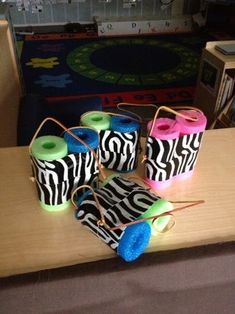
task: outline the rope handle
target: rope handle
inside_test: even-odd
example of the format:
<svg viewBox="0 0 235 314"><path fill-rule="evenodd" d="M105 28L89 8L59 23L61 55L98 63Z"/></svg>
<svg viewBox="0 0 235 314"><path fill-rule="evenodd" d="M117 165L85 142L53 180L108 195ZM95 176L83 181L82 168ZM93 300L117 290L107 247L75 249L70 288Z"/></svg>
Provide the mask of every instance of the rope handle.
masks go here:
<svg viewBox="0 0 235 314"><path fill-rule="evenodd" d="M154 126L156 120L160 112L161 111L165 111L171 113L172 113L179 116L184 118L185 119L193 121L198 121L198 119L197 117L193 118L194 117L189 117L183 114L176 111L177 110L173 110L176 109L179 110L186 109L202 113L203 112L199 109L195 107L187 106L176 106L174 107L160 106L157 110L154 116L152 124L147 136L151 136Z"/></svg>
<svg viewBox="0 0 235 314"><path fill-rule="evenodd" d="M88 148L92 154L93 154L98 166L101 176L102 176L104 180L107 176L104 172L101 164L100 163L96 153L93 148L92 148L80 138L76 135L69 129L67 128L60 122L56 119L51 117L46 117L41 123L37 129L29 145L29 154L32 155L32 150L31 152L33 142L34 142L39 132L44 125L47 121L52 121L54 122L61 127L64 131L65 132L69 133L72 137Z"/></svg>
<svg viewBox="0 0 235 314"><path fill-rule="evenodd" d="M141 124L142 122L143 124L143 119L137 114L129 110L123 108L121 108L125 106L136 107L153 107L154 109L158 108L158 106L154 104L140 104L128 103L122 102L117 104L117 108L121 111L127 112L132 114L138 117L138 118Z"/></svg>
<svg viewBox="0 0 235 314"><path fill-rule="evenodd" d="M72 192L71 197L71 201L75 208L77 208L78 207L75 201L74 202L74 197L76 193L80 190L84 188L88 188L91 191L95 201L98 209L100 213L101 219L96 223L100 226L103 226L108 229L109 229L108 225L106 223L104 215L104 210L102 206L100 204L96 194L94 190L91 186L87 185L83 185L78 187Z"/></svg>
<svg viewBox="0 0 235 314"><path fill-rule="evenodd" d="M122 102L117 104L117 108L118 110L126 112L135 116L136 116L136 120L134 117L128 116L128 118L133 119L131 120L137 121L141 123L143 123L143 119L137 114L129 110L122 108L124 106L141 107L154 107L154 109L158 108L158 106L153 104L140 104L128 103ZM119 114L111 112L106 112L105 110L105 114L106 113L113 116L118 116L127 117L127 116L123 114ZM90 113L91 112L100 113L100 111L89 111L85 113L80 117L83 117Z"/></svg>
<svg viewBox="0 0 235 314"><path fill-rule="evenodd" d="M133 117L122 114L119 114L111 112L105 111L106 114L113 116L115 116L127 118L132 120L135 121L140 122L138 123L143 124L143 122L142 118L138 115L130 111L121 109L119 107L119 105L123 105L123 104L127 105L131 105L135 106L139 105L137 104L119 103L117 106L118 109L124 111L134 115L137 117L136 119ZM80 119L84 117L92 112L92 113L96 113L100 114L100 111L88 111L82 115ZM140 143L140 137L138 137L138 141L139 153L139 155L142 151ZM155 108L157 107L153 105Z"/></svg>
<svg viewBox="0 0 235 314"><path fill-rule="evenodd" d="M169 201L172 203L184 203L189 204L184 206L178 207L170 211L165 212L161 214L156 215L135 220L124 224L120 224L114 227L110 228L106 222L104 214L104 210L102 206L100 204L97 196L94 190L91 186L87 185L83 185L77 188L72 192L71 201L75 208L79 208L74 200L74 197L78 190L79 190L83 188L89 188L93 195L98 209L100 213L101 218L97 223L98 226L104 226L107 230L111 230L111 231L123 228L124 227L146 221L147 220L155 220L161 217L172 215L173 217L173 213L188 208L201 204L206 202L204 200L190 201Z"/></svg>
<svg viewBox="0 0 235 314"><path fill-rule="evenodd" d="M195 107L189 106L176 106L172 107L160 106L157 110L154 116L152 124L150 129L147 133L146 138L147 138L152 135L152 133L154 126L156 120L160 112L161 111L165 111L179 116L184 118L185 119L193 121L198 121L198 118L196 117L189 117L183 114L176 111L177 110L173 110L176 109L179 110L186 109L197 112L198 112L202 114L204 113L199 109ZM146 154L144 154L141 163L143 163L147 158ZM147 139L145 142L145 153L147 150Z"/></svg>
<svg viewBox="0 0 235 314"><path fill-rule="evenodd" d="M179 207L178 207L170 211L165 212L161 214L143 218L123 224L122 224L108 229L111 230L115 230L135 224L146 221L147 220L155 220L161 217L168 216L170 215L173 216L173 213L177 211L181 211L181 210L195 206L206 202L203 200L198 200L196 201L180 201L180 203L189 203L191 204ZM175 201L171 203L179 203Z"/></svg>
<svg viewBox="0 0 235 314"><path fill-rule="evenodd" d="M104 113L103 110L102 113L108 114L107 115L117 116L120 117L129 118L134 121L136 121L140 123L142 123L142 121L141 117L140 117L136 114L132 113L138 117L139 118L134 119L136 118L129 116L122 114L121 114L105 111ZM81 119L83 116L83 118L87 115L91 113L96 113L100 114L101 112L102 111L88 111L87 112L81 115ZM133 114L130 112L129 112L129 113Z"/></svg>

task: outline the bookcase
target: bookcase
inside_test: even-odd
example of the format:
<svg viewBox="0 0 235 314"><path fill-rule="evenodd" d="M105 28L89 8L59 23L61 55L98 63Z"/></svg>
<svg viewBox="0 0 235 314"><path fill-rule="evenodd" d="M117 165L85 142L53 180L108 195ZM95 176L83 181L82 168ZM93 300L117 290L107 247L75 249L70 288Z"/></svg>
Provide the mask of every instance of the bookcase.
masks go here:
<svg viewBox="0 0 235 314"><path fill-rule="evenodd" d="M235 55L226 55L219 51L215 47L216 45L227 44L235 44L235 40L231 40L227 41L218 41L208 42L202 52L196 90L194 100L194 106L199 107L206 115L208 119L208 127L212 124L223 108L223 106L226 106L228 99L223 99L225 90L226 81L227 77L233 76L233 80L234 82L235 68ZM234 86L232 83L230 93L230 99L234 93ZM222 99L225 100L224 105L221 104Z"/></svg>

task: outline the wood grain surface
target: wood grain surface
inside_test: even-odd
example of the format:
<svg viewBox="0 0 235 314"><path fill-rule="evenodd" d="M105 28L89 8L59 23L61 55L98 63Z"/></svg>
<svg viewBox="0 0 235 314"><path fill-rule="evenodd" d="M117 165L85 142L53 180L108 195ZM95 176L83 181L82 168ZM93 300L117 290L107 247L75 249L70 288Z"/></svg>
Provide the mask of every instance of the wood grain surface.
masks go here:
<svg viewBox="0 0 235 314"><path fill-rule="evenodd" d="M28 147L0 148L0 256L0 277L47 269L110 258L115 256L114 252L106 245L87 230L74 217L74 208L72 207L62 212L49 213L39 207L35 184L30 180L31 170L28 152ZM177 249L235 240L235 129L210 130L206 131L203 139L201 148L193 176L185 181L176 182L169 188L157 193L171 201L194 200L204 199L206 203L175 213L176 226L168 232L152 238L147 252ZM143 164L139 165L137 172L125 175L143 177ZM143 146L145 139L141 139Z"/></svg>

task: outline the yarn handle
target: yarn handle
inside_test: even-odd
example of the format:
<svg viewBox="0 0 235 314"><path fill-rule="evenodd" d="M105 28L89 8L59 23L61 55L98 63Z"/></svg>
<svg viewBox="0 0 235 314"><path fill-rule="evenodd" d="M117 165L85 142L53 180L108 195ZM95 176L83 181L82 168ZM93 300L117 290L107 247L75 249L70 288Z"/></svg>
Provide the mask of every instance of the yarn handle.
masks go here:
<svg viewBox="0 0 235 314"><path fill-rule="evenodd" d="M153 107L154 109L158 108L158 106L153 104L140 104L128 103L122 102L117 104L117 108L121 111L127 112L132 114L136 116L141 124L142 122L143 124L143 119L137 114L129 110L122 108L126 106L133 107Z"/></svg>
<svg viewBox="0 0 235 314"><path fill-rule="evenodd" d="M178 112L175 110L173 109L181 110L186 109L193 110L198 112L203 113L201 110L195 107L187 106L174 106L174 109L171 108L173 107L161 106L157 109L157 110L154 116L152 124L147 136L151 136L154 126L156 120L160 112L160 111L164 111L175 114L176 115L183 117L185 119L193 121L197 121L198 119L197 117L193 118L194 117L189 117L183 114Z"/></svg>
<svg viewBox="0 0 235 314"><path fill-rule="evenodd" d="M189 204L184 206L178 207L170 211L164 212L164 213L148 217L141 218L124 224L120 224L114 227L110 228L106 222L104 214L104 210L100 203L99 202L98 198L94 190L91 186L87 185L82 185L75 189L72 193L71 197L71 201L75 208L77 208L77 205L74 199L75 194L80 190L84 188L88 188L91 191L97 206L98 211L99 210L101 218L97 223L97 225L102 226L103 226L108 230L115 230L120 229L127 226L143 222L149 220L155 220L161 217L168 216L173 216L173 212L180 211L184 209L188 208L205 203L205 201L203 200L191 201L169 201L172 203L184 203ZM169 231L171 228L164 231Z"/></svg>
<svg viewBox="0 0 235 314"><path fill-rule="evenodd" d="M87 188L91 191L95 201L98 209L100 213L101 218L97 223L97 225L103 226L108 229L109 229L108 225L106 223L104 215L104 210L100 203L99 202L98 198L94 190L91 186L87 185L83 185L78 187L72 192L71 197L71 201L75 208L77 208L77 205L75 201L74 202L74 197L77 192L82 189Z"/></svg>
<svg viewBox="0 0 235 314"><path fill-rule="evenodd" d="M117 105L117 109L121 111L126 112L135 116L136 118L129 116L127 117L142 124L143 123L143 119L137 114L129 110L123 108L124 106L137 107L153 107L154 109L158 108L158 106L153 104L140 104L128 103L122 102L124 103L118 103ZM126 115L122 114L105 111L105 113L106 113L112 116L119 116L127 118L126 117ZM95 112L100 113L99 111L89 111L85 113L80 117L85 117L86 115L92 113L90 112L97 113Z"/></svg>
<svg viewBox="0 0 235 314"><path fill-rule="evenodd" d="M195 107L189 106L174 106L172 110L172 107L160 106L157 110L154 116L153 121L151 127L148 132L146 136L146 138L147 138L152 135L152 133L154 126L156 120L160 112L161 111L165 111L182 117L185 119L187 119L193 121L198 121L198 119L197 117L193 118L194 117L189 117L183 114L178 112L175 110L173 109L181 110L186 109L193 110L202 114L204 113L199 109ZM141 163L142 163L148 158L146 157L148 156L144 155L142 160ZM145 153L147 150L147 140L145 143Z"/></svg>
<svg viewBox="0 0 235 314"><path fill-rule="evenodd" d="M126 110L122 110L128 112L135 115L138 118L136 118L129 116L128 117L129 118L134 121L136 121L140 123L142 123L142 121L141 117L136 114ZM116 113L105 111L106 114L111 116L115 116L127 118L127 117L126 115L122 114ZM100 111L87 111L86 113L82 114L81 119L85 117L85 116L90 114L91 112L94 113L100 113Z"/></svg>
<svg viewBox="0 0 235 314"><path fill-rule="evenodd" d="M141 218L124 224L121 224L117 226L108 229L111 230L115 230L135 224L143 222L147 220L155 220L161 217L168 216L173 216L173 213L177 212L175 211L180 211L184 209L188 208L205 203L205 201L203 200L199 200L195 201L174 201L171 203L189 203L189 205L178 207L170 211L167 211L161 214L156 215L148 217ZM169 231L174 225L171 228L164 231Z"/></svg>
<svg viewBox="0 0 235 314"><path fill-rule="evenodd" d="M41 123L37 129L29 145L29 154L32 155L32 150L31 152L32 145L40 131L44 125L47 121L52 121L61 127L64 131L68 133L74 138L89 149L94 156L98 166L101 176L102 176L104 180L107 176L104 172L98 158L96 153L93 148L89 147L91 146L89 145L76 135L69 129L62 124L61 122L56 119L52 117L46 117Z"/></svg>

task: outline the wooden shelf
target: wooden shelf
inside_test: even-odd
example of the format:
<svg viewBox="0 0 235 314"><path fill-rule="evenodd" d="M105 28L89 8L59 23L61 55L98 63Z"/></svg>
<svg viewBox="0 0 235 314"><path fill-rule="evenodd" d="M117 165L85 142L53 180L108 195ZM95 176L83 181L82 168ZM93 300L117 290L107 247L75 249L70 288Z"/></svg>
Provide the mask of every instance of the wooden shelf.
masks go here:
<svg viewBox="0 0 235 314"><path fill-rule="evenodd" d="M206 115L208 119L208 125L212 124L218 113L220 109L219 104L220 96L222 92L223 83L226 71L231 69L235 69L235 55L225 55L214 48L217 44L235 44L234 40L229 41L218 41L208 42L203 50L201 60L198 79L194 102L194 105L202 109Z"/></svg>

